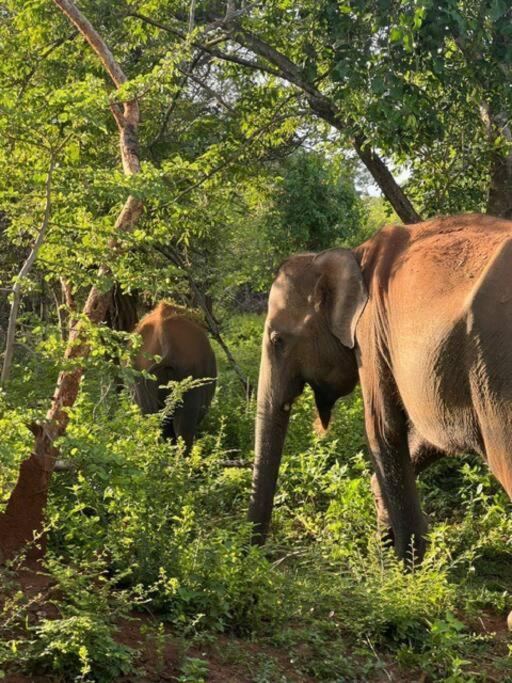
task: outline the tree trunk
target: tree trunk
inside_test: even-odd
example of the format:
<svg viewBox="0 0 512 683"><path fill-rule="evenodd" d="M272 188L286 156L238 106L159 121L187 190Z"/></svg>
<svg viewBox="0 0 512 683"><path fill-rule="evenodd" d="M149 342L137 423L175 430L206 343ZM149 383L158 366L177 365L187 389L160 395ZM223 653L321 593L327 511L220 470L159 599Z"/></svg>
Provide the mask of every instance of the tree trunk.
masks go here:
<svg viewBox="0 0 512 683"><path fill-rule="evenodd" d="M75 368L60 372L45 424L31 426L35 436L34 452L21 466L18 480L8 502L6 510L0 517L0 560L10 557L36 536L41 534L49 484L57 453L53 441L64 434L69 420L67 409L73 406L78 395L83 369L81 361L87 357L90 351L87 339L87 330L83 323L74 321L70 328L65 360L76 360ZM133 100L124 103L123 107L114 104L111 108L119 128L121 157L125 174L130 175L139 172L140 168L137 132L139 117L138 103ZM107 46L84 15L68 0L53 0L56 4L90 44L117 88L126 81L126 77L116 62ZM104 320L111 301L111 294L92 286L82 313L88 324L97 325ZM114 229L115 233L130 231L136 223L142 211L142 201L130 195L118 217ZM31 548L30 553L32 557L40 556L44 549L42 543ZM109 266L101 266L98 275L98 280L109 274ZM110 246L113 253L118 246L113 239Z"/></svg>
<svg viewBox="0 0 512 683"><path fill-rule="evenodd" d="M512 153L507 156L498 152L494 152L491 164L491 169L489 191L487 207L487 213L499 217L512 219Z"/></svg>
<svg viewBox="0 0 512 683"><path fill-rule="evenodd" d="M383 161L370 146L366 144L364 138L358 136L353 142L354 148L359 157L363 162L384 195L402 221L406 224L421 222L422 218L417 212L407 196L397 183L389 170Z"/></svg>

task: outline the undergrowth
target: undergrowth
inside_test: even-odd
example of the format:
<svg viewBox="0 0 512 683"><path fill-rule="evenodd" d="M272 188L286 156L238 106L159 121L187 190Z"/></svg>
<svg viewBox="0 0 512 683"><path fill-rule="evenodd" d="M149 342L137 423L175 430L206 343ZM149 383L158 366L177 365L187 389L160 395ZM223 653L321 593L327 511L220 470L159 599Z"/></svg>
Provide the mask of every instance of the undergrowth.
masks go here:
<svg viewBox="0 0 512 683"><path fill-rule="evenodd" d="M265 549L251 547L245 515L250 486L254 416L254 402L245 398L236 378L217 349L221 375L214 403L191 453L159 440L158 416L142 417L127 393L117 395L107 351L94 356L60 450L73 467L54 477L47 515L48 547L44 569L52 578L44 592L28 596L17 586L15 565L5 569L0 578L3 607L0 617L0 669L47 676L49 680L112 681L139 668L137 649L122 644L117 636L120 620L147 614L192 644L221 633L291 652L293 675L328 681L392 680L397 670L412 681L420 671L436 681L510 680L510 646L503 632L498 638L482 616L493 614L493 624L501 622L512 605L512 507L482 462L472 456L447 459L426 472L420 485L431 526L429 551L424 561L407 572L378 537L365 453L361 398L358 393L340 404L330 433L323 440L312 431L313 399L307 391L294 409L280 476L271 537ZM26 423L42 414L51 382L33 383L36 376L54 377L60 346L50 334L34 343L34 353L18 366L8 395L1 395L0 491L6 501L21 459L28 454L32 440ZM256 382L262 319L254 315L232 320L227 337L238 360ZM207 680L207 666L192 656L184 659L179 681ZM268 661L251 680L289 680Z"/></svg>

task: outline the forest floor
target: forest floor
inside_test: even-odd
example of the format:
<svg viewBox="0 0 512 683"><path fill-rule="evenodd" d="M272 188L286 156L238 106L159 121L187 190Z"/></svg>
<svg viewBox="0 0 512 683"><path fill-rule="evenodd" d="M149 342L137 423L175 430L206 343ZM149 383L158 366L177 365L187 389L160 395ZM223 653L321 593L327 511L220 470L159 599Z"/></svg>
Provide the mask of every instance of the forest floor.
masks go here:
<svg viewBox="0 0 512 683"><path fill-rule="evenodd" d="M164 625L155 615L135 611L115 623L115 641L136 652L133 672L116 679L121 683L155 683L159 681L190 683L307 683L319 680L307 673L309 662L314 655L308 643L295 643L292 648L279 648L262 639L251 639L225 634L206 633L188 640L176 633L173 627ZM507 655L510 636L504 616L488 609L476 619L465 620L463 613L457 615L473 633L492 638L479 666L478 679L493 683L503 683L512 680L512 669L509 675L502 667L494 668L494 661L502 661ZM55 601L48 598L54 588L51 577L33 563L32 567L17 572L14 582L23 593L35 620L43 617L48 619L59 618ZM331 682L354 681L373 683L428 683L435 680L418 668L408 669L396 664L392 653L374 653L380 664L374 671L352 678L333 678ZM68 680L66 675L19 674L14 666L3 673L2 679L8 683L48 683ZM472 681L477 680L469 674L462 678L445 679L451 681ZM357 660L357 655L352 653L351 658Z"/></svg>

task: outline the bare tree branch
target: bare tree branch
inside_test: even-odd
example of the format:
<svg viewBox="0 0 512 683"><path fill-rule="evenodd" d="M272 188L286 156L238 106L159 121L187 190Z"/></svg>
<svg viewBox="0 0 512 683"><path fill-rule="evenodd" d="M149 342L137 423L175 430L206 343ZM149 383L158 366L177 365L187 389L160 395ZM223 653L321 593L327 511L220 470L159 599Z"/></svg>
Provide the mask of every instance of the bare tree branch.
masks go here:
<svg viewBox="0 0 512 683"><path fill-rule="evenodd" d="M6 343L2 368L0 379L0 386L4 386L9 380L14 351L18 310L20 305L23 292L24 280L29 273L34 263L45 238L49 222L51 211L51 188L52 178L56 162L56 153L52 153L50 158L49 167L46 178L45 185L45 203L43 219L35 240L30 252L20 270L12 289L13 295L10 312L6 336Z"/></svg>
<svg viewBox="0 0 512 683"><path fill-rule="evenodd" d="M90 45L100 60L105 69L110 76L116 87L120 87L127 79L121 68L117 63L108 47L89 21L70 0L54 0L54 2L75 26Z"/></svg>

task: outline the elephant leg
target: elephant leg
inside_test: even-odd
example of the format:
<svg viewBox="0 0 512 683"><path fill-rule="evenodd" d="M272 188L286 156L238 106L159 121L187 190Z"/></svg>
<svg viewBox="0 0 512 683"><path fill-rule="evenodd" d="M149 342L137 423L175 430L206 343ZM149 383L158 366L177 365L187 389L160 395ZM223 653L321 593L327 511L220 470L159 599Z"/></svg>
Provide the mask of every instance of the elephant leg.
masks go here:
<svg viewBox="0 0 512 683"><path fill-rule="evenodd" d="M159 397L159 385L157 379L139 376L136 380L133 386L133 392L135 400L144 415L156 413L162 408ZM155 366L150 367L148 373L155 374Z"/></svg>
<svg viewBox="0 0 512 683"><path fill-rule="evenodd" d="M427 528L426 522L421 510L420 500L416 485L415 474L409 451L407 420L400 407L382 397L379 406L379 411L375 410L374 395L370 406L366 405L366 431L371 454L375 465L377 485L380 492L381 507L387 511L387 516L393 532L395 550L400 558L407 558L412 549L414 560L421 560L425 550L425 535Z"/></svg>
<svg viewBox="0 0 512 683"><path fill-rule="evenodd" d="M175 411L174 418L174 428L176 439L180 437L184 439L186 452L189 453L192 447L200 417L201 409L200 397L197 391L193 389L185 395L182 405Z"/></svg>
<svg viewBox="0 0 512 683"><path fill-rule="evenodd" d="M411 432L408 439L411 462L416 476L432 464L446 455L444 451L438 449L421 439L415 432ZM378 525L384 540L394 541L389 514L379 484L376 474L372 474L371 485L377 512Z"/></svg>
<svg viewBox="0 0 512 683"><path fill-rule="evenodd" d="M483 421L484 427L482 430L484 442L484 454L490 469L512 501L512 425L508 414L501 415L501 420L496 421L494 416L490 419ZM512 611L508 613L507 622L508 629L512 632Z"/></svg>
<svg viewBox="0 0 512 683"><path fill-rule="evenodd" d="M174 418L171 416L167 416L163 418L161 425L161 435L162 439L167 440L171 440L172 442L176 442L176 435L174 427Z"/></svg>

